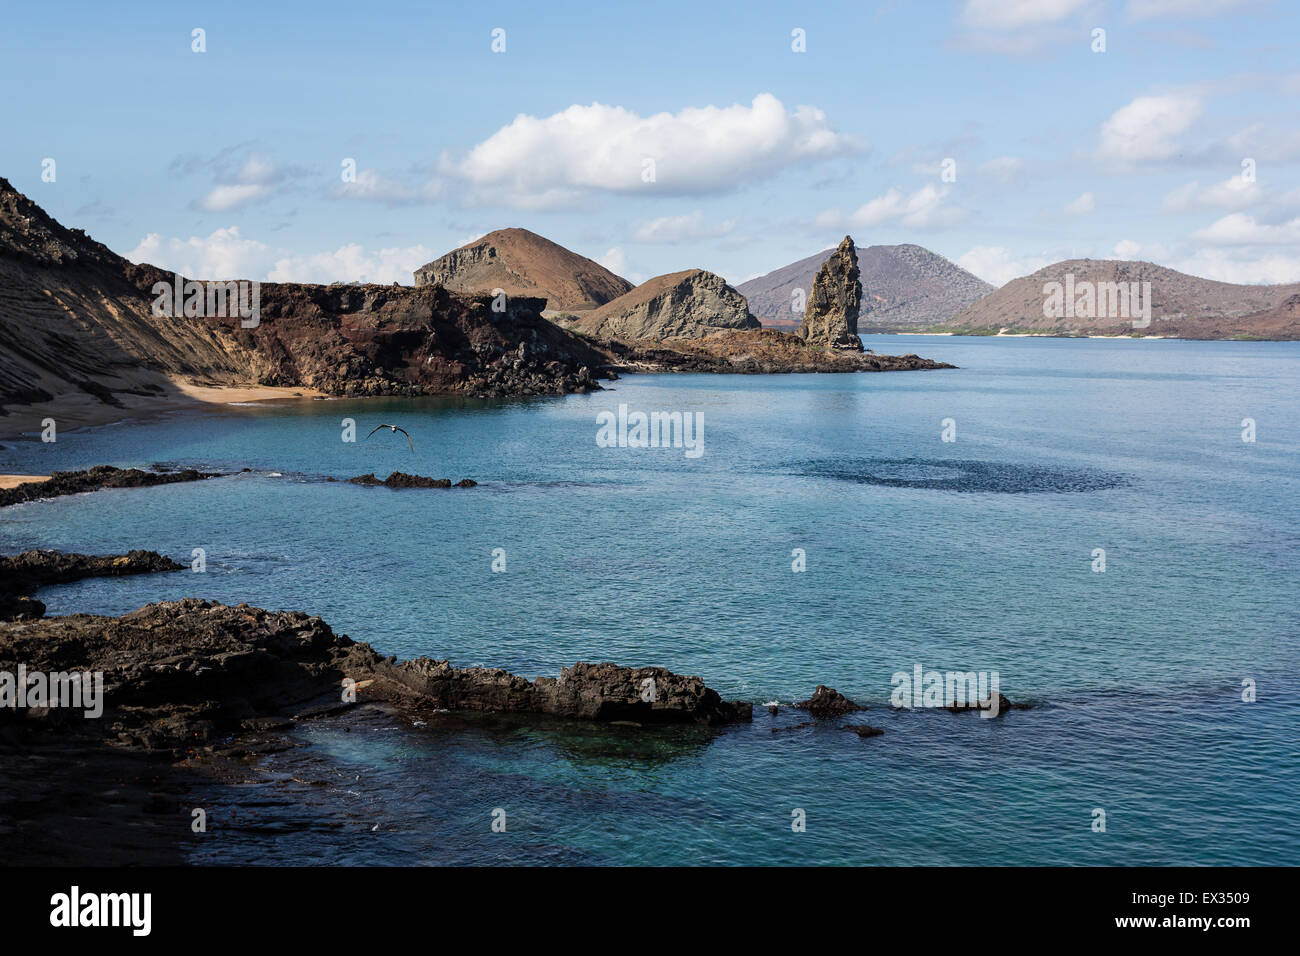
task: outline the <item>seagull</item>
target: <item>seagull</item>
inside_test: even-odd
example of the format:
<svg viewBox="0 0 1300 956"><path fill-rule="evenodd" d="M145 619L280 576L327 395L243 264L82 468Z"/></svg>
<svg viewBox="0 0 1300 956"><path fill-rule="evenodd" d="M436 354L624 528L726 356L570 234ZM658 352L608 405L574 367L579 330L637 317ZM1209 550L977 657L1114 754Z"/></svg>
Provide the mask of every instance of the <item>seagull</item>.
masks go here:
<svg viewBox="0 0 1300 956"><path fill-rule="evenodd" d="M366 437L367 439L376 432L384 428L388 428L393 433L400 432L407 437L412 453L414 450L409 433L397 426L386 424L380 424L373 429Z"/></svg>

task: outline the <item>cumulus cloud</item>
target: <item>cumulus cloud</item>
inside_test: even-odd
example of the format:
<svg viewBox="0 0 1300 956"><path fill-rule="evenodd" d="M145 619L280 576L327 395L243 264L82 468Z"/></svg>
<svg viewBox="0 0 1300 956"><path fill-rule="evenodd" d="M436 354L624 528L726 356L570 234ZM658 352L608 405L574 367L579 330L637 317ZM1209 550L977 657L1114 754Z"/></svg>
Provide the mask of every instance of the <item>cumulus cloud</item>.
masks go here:
<svg viewBox="0 0 1300 956"><path fill-rule="evenodd" d="M575 105L545 118L522 114L458 158L445 153L438 164L441 174L465 181L472 190L466 201L506 203L526 208L544 208L570 204L591 193L697 194L727 191L744 182L761 179L793 165L847 155L861 148L858 143L836 131L823 111L808 105L789 110L775 97L766 93L756 96L750 105L709 106L643 116L625 108L600 104Z"/></svg>
<svg viewBox="0 0 1300 956"><path fill-rule="evenodd" d="M215 185L204 195L190 204L197 210L207 212L227 212L268 197L298 172L292 168L280 168L268 157L250 151L237 167L230 165L230 155L225 153L205 164L216 170ZM187 164L189 168L200 167L206 163L191 159Z"/></svg>
<svg viewBox="0 0 1300 956"><path fill-rule="evenodd" d="M846 228L866 228L888 224L920 229L942 229L957 225L968 217L965 209L944 204L952 190L948 185L939 186L929 184L908 195L897 188L891 188L884 194L870 200L847 215L836 209L827 210L816 217L815 224L819 230Z"/></svg>
<svg viewBox="0 0 1300 956"><path fill-rule="evenodd" d="M1125 239L1117 243L1113 250L1113 258L1128 260L1136 259L1143 247L1136 241Z"/></svg>
<svg viewBox="0 0 1300 956"><path fill-rule="evenodd" d="M147 262L166 270L178 272L188 277L209 280L246 279L275 282L309 282L320 283L361 281L388 284L395 281L410 285L414 269L436 257L436 253L421 245L399 248L368 250L358 244L347 244L336 250L300 255L242 236L237 226L217 230L205 237L174 238L151 232L126 257L135 263Z"/></svg>
<svg viewBox="0 0 1300 956"><path fill-rule="evenodd" d="M1178 212L1201 208L1243 209L1258 204L1263 198L1263 191L1257 182L1245 180L1241 175L1235 175L1223 182L1202 188L1198 182L1189 183L1170 192L1164 197L1163 208L1168 211Z"/></svg>
<svg viewBox="0 0 1300 956"><path fill-rule="evenodd" d="M237 226L217 230L205 237L192 236L187 239L167 238L158 233L149 233L125 257L136 263L148 263L168 271L178 272L188 277L207 279L262 279L272 251L262 242L243 238Z"/></svg>
<svg viewBox="0 0 1300 956"><path fill-rule="evenodd" d="M634 241L648 243L672 243L691 240L718 238L729 234L735 227L735 219L718 220L714 219L706 219L702 211L697 210L689 214L656 218L639 224L634 228L632 237Z"/></svg>
<svg viewBox="0 0 1300 956"><path fill-rule="evenodd" d="M991 159L981 164L978 168L979 174L1004 182L1008 182L1024 169L1024 160L1016 157L1004 156Z"/></svg>
<svg viewBox="0 0 1300 956"><path fill-rule="evenodd" d="M977 246L958 258L955 263L985 281L997 286L1001 286L1014 279L1031 274L1057 260L1046 255L1028 256L1015 256L1005 247Z"/></svg>
<svg viewBox="0 0 1300 956"><path fill-rule="evenodd" d="M1087 215L1093 212L1096 207L1096 202L1092 192L1085 192L1064 206L1063 211L1067 216L1076 217Z"/></svg>
<svg viewBox="0 0 1300 956"><path fill-rule="evenodd" d="M963 8L962 19L967 26L980 29L1011 30L1027 27L1034 27L1058 22L1084 9L1090 0L966 0Z"/></svg>
<svg viewBox="0 0 1300 956"><path fill-rule="evenodd" d="M634 285L638 285L648 277L642 272L631 270L627 257L623 249L615 247L608 250L602 255L594 258L596 262L615 274L631 281Z"/></svg>
<svg viewBox="0 0 1300 956"><path fill-rule="evenodd" d="M1185 18L1218 16L1244 7L1262 5L1256 0L1129 0L1126 10L1127 19L1137 20L1167 17Z"/></svg>
<svg viewBox="0 0 1300 956"><path fill-rule="evenodd" d="M1218 245L1291 245L1300 244L1300 217L1278 224L1259 223L1253 216L1238 212L1227 215L1193 234L1193 238Z"/></svg>
<svg viewBox="0 0 1300 956"><path fill-rule="evenodd" d="M1204 249L1187 258L1169 263L1171 267L1186 273L1226 282L1249 284L1271 284L1300 282L1300 255L1283 252L1265 252L1218 249Z"/></svg>
<svg viewBox="0 0 1300 956"><path fill-rule="evenodd" d="M1104 162L1124 166L1143 162L1167 159L1179 152L1179 139L1202 114L1201 98L1188 94L1166 94L1139 97L1117 110L1102 124L1097 157Z"/></svg>
<svg viewBox="0 0 1300 956"><path fill-rule="evenodd" d="M417 205L436 201L445 195L445 184L435 177L418 184L411 184L373 169L364 169L357 172L355 180L350 182L341 182L331 190L330 195L335 198L374 202L392 206Z"/></svg>

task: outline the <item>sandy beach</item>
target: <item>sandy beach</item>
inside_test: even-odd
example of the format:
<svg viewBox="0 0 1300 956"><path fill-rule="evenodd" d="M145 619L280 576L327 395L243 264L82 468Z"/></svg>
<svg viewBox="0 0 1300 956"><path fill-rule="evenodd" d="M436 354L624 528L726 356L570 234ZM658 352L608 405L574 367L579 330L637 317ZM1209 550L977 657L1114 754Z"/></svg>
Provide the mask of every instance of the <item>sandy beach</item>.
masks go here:
<svg viewBox="0 0 1300 956"><path fill-rule="evenodd" d="M315 389L300 387L237 386L202 386L178 378L170 380L174 391L157 397L118 394L121 406L108 405L88 393L67 392L46 403L11 407L8 415L0 418L0 440L40 434L45 418L53 419L60 431L110 424L126 420L145 420L168 412L207 405L320 398L325 394ZM5 479L30 480L22 476L4 476Z"/></svg>

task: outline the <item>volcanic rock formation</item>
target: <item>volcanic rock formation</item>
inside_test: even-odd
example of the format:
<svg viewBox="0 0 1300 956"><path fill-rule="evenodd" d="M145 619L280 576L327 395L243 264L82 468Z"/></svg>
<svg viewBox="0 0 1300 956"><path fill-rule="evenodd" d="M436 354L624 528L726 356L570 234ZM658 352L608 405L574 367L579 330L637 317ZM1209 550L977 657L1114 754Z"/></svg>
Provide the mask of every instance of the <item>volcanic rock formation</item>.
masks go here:
<svg viewBox="0 0 1300 956"><path fill-rule="evenodd" d="M757 329L762 326L750 312L745 298L717 275L698 268L656 277L579 319L570 328L601 339L635 340L640 339L697 338L720 329Z"/></svg>
<svg viewBox="0 0 1300 956"><path fill-rule="evenodd" d="M631 284L598 264L526 229L512 228L492 232L421 267L414 274L415 287L437 284L458 293L494 293L498 288L510 297L544 298L548 310L585 311L598 307L631 290Z"/></svg>
<svg viewBox="0 0 1300 956"><path fill-rule="evenodd" d="M811 346L862 352L864 348L857 334L857 324L862 295L857 258L852 238L846 236L835 252L819 269L806 304L805 315L797 333Z"/></svg>

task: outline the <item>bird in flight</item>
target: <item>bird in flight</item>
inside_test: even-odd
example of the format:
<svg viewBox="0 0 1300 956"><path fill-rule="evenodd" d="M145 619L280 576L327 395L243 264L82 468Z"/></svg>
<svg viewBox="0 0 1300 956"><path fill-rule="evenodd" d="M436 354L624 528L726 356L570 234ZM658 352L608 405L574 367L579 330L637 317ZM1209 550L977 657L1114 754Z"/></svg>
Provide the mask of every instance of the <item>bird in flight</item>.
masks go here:
<svg viewBox="0 0 1300 956"><path fill-rule="evenodd" d="M393 433L401 432L408 440L412 453L414 450L409 433L397 426L385 424L380 424L373 429L366 437L367 439L376 432L384 428L388 428Z"/></svg>

